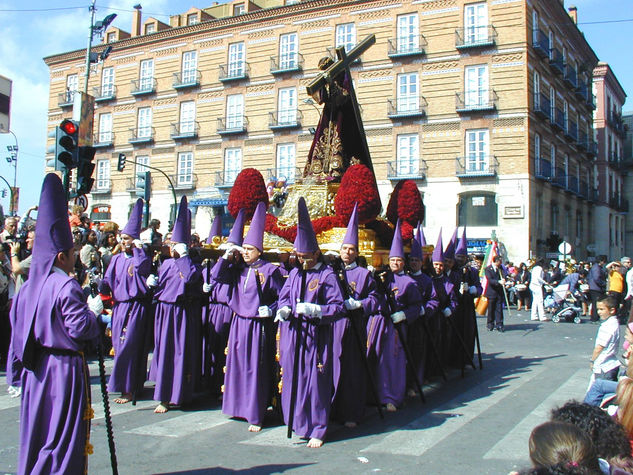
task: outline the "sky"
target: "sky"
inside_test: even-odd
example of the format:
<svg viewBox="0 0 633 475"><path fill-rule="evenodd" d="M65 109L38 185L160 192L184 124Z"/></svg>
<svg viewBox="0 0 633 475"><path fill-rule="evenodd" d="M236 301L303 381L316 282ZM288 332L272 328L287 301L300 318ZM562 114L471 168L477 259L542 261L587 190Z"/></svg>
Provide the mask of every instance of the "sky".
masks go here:
<svg viewBox="0 0 633 475"><path fill-rule="evenodd" d="M29 207L37 203L44 172L44 159L46 144L49 72L42 58L52 55L86 47L90 23L89 0L70 0L66 2L55 0L30 0L22 2L15 0L0 0L0 74L13 80L11 110L11 129L17 137L19 148L17 172L17 182L20 189L19 214L23 214ZM577 5L579 26L600 60L609 63L627 94L633 95L633 54L631 46L633 23L633 0L566 0L565 5ZM133 6L140 2L143 7L143 19L152 16L168 24L169 15L183 12L194 6L201 8L210 6L214 0L97 0L95 20L100 20L112 12L118 15L113 25L130 32ZM4 158L10 154L5 147L16 144L12 134L0 134L0 175L12 184L15 170ZM9 201L8 196L0 199L0 204L8 213ZM624 111L633 111L633 96L624 107ZM7 188L0 179L0 191ZM222 4L228 0L218 0Z"/></svg>

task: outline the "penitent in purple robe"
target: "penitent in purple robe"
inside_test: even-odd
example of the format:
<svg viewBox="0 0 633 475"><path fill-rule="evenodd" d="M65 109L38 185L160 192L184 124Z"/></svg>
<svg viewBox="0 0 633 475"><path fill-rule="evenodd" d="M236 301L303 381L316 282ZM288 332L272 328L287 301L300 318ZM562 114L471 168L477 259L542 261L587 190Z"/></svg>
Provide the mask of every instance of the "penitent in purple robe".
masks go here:
<svg viewBox="0 0 633 475"><path fill-rule="evenodd" d="M146 284L146 280L151 271L151 261L143 249L133 248L132 254L120 253L113 256L101 284L101 293L111 293L114 301L112 317L112 342L115 354L113 367L108 386L109 392L138 393L142 391L147 372L147 354L149 350L148 339L151 335L151 302Z"/></svg>
<svg viewBox="0 0 633 475"><path fill-rule="evenodd" d="M446 317L442 313L444 309L449 308L453 313L450 318L454 320L454 315L458 305L457 293L457 289L454 284L446 274L432 277L433 283L439 303L437 312L428 319L429 327L437 348L442 367L446 367L452 352L461 351L461 349L452 347L450 343L451 327ZM438 369L434 366L429 370L433 374L437 374Z"/></svg>
<svg viewBox="0 0 633 475"><path fill-rule="evenodd" d="M272 374L276 329L273 320L277 307L277 299L284 282L278 267L260 259L250 266L234 265L221 258L214 269L214 279L229 286L229 306L235 314L230 325L222 410L227 415L246 419L251 424L262 426L265 414L271 394ZM258 317L258 306L270 306L273 317ZM262 296L261 300L256 282L258 274Z"/></svg>
<svg viewBox="0 0 633 475"><path fill-rule="evenodd" d="M418 318L422 299L416 283L409 275L402 274L391 274L387 282L388 286L394 293L396 304L396 309L388 309L385 316L381 315L375 315L370 317L367 328L368 358L375 363L375 378L381 404L391 403L398 407L404 400L406 389L406 357L396 329L390 317L390 313L401 311L405 312L407 322L411 324ZM404 325L403 321L400 325Z"/></svg>
<svg viewBox="0 0 633 475"><path fill-rule="evenodd" d="M427 341L428 337L422 325L427 322L428 317L434 314L437 310L439 303L432 280L429 276L419 271L409 276L417 283L425 310L425 314L410 325L408 329L408 342L411 353L416 363L418 381L422 384L424 380L425 373L427 349L429 345ZM416 387L409 374L407 387L414 388Z"/></svg>
<svg viewBox="0 0 633 475"><path fill-rule="evenodd" d="M150 369L150 379L156 382L153 400L179 405L191 401L196 383L200 373L200 348L199 341L201 328L200 301L202 293L202 275L199 267L193 263L188 255L179 258L165 260L160 269L155 296L157 303L155 313L154 353Z"/></svg>
<svg viewBox="0 0 633 475"><path fill-rule="evenodd" d="M457 291L458 305L455 312L454 320L456 328L461 332L462 338L468 351L468 356L472 359L474 355L475 343L475 333L476 317L474 299L482 294L482 288L480 279L477 270L470 266L466 265L457 269L454 273L460 276L460 281L456 287ZM459 367L467 361L464 355L464 352L458 339L453 333L448 345L454 350L449 357L450 364ZM458 293L463 280L466 288L463 293ZM469 290L472 286L475 288L475 293L471 294Z"/></svg>
<svg viewBox="0 0 633 475"><path fill-rule="evenodd" d="M363 361L367 338L366 329L367 317L371 315L379 314L384 303L377 289L377 285L370 271L354 263L345 267L344 274L345 279L352 292L351 297L361 302L362 307L354 312L348 312L348 318L335 322L335 336L334 343L335 347L340 344L341 348L333 350L335 354L341 354L340 361L340 375L332 410L334 419L344 422L361 422L366 404L367 386L367 371ZM361 348L358 343L355 331L359 332ZM358 321L351 321L354 317Z"/></svg>
<svg viewBox="0 0 633 475"><path fill-rule="evenodd" d="M24 318L26 302L22 296L28 295L29 281L25 283L16 297L10 315L13 331L14 348L22 348L31 331L29 322L33 321L32 330L36 348L35 368L22 372L22 402L20 418L20 452L18 466L18 474L44 473L49 474L84 474L87 469L87 449L89 441L91 413L90 409L89 372L82 353L85 341L95 339L99 334L99 325L93 313L89 310L79 284L59 269L54 268L45 283L37 304L37 310L34 320Z"/></svg>
<svg viewBox="0 0 633 475"><path fill-rule="evenodd" d="M297 397L294 415L293 429L299 436L324 440L326 434L334 390L337 383L334 375L339 374L338 359L334 354L334 329L332 323L344 316L343 298L336 277L331 269L322 263L318 263L315 267L306 272L306 285L304 302L314 303L321 306L322 319L307 319L301 315L301 342L299 366L296 372L294 366L294 352L299 320L295 312L295 307L300 298L302 277L298 269L292 270L281 291L278 304L279 308L287 306L293 310L289 320L280 324L280 363L283 373L281 401L286 424L290 410L292 380L295 375L298 379Z"/></svg>

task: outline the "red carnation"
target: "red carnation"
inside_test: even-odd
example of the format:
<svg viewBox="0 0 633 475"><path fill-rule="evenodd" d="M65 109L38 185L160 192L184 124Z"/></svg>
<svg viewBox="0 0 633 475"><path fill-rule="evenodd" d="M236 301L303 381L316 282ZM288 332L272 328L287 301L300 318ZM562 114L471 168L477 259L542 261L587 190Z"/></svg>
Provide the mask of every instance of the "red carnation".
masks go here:
<svg viewBox="0 0 633 475"><path fill-rule="evenodd" d="M394 225L399 217L401 221L401 232L403 239L408 240L412 238L413 234L413 229L418 223L423 221L425 211L419 190L414 181L410 180L404 180L397 184L392 193L387 209L387 217Z"/></svg>
<svg viewBox="0 0 633 475"><path fill-rule="evenodd" d="M342 226L346 226L348 222L356 202L358 203L358 216L360 224L365 224L373 220L380 213L381 205L378 189L374 175L368 167L360 164L350 166L343 176L334 203L336 215L342 221Z"/></svg>
<svg viewBox="0 0 633 475"><path fill-rule="evenodd" d="M228 199L228 210L233 217L236 217L240 209L245 209L245 218L247 221L251 219L259 202L269 203L268 195L263 177L259 171L253 168L246 168L239 173L236 178Z"/></svg>

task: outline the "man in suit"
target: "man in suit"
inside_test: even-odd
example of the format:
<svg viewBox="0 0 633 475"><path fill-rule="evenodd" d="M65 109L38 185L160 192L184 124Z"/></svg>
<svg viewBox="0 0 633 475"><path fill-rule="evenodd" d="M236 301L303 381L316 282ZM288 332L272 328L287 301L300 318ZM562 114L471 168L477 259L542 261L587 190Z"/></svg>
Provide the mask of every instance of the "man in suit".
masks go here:
<svg viewBox="0 0 633 475"><path fill-rule="evenodd" d="M607 260L606 256L601 255L591 268L588 275L588 279L589 289L592 306L591 311L591 322L598 322L599 318L597 312L597 302L599 298L603 296L606 290L606 286L607 274L604 268Z"/></svg>
<svg viewBox="0 0 633 475"><path fill-rule="evenodd" d="M488 283L485 294L488 300L488 304L487 327L489 331L495 330L502 332L504 331L503 316L504 288L505 280L503 277L501 267L501 257L495 256L491 264L485 268L485 275Z"/></svg>

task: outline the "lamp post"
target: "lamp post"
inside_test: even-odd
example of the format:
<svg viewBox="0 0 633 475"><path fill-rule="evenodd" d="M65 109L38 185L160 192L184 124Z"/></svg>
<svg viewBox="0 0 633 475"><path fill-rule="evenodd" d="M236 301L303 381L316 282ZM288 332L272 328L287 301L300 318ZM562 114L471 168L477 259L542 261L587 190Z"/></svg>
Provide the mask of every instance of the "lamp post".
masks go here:
<svg viewBox="0 0 633 475"><path fill-rule="evenodd" d="M96 0L92 0L89 9L91 13L91 21L90 25L87 49L86 50L85 79L83 92L87 94L89 81L91 63L97 63L100 59L104 60L111 51L111 47L106 49L99 55L96 53L92 56L91 47L95 32L102 34L117 16L116 14L111 14L107 16L102 20L95 23Z"/></svg>
<svg viewBox="0 0 633 475"><path fill-rule="evenodd" d="M18 152L19 149L17 136L13 131L9 130L9 131L13 136L15 140L15 145L7 145L7 150L11 155L6 157L7 162L14 167L13 187L9 186L11 193L11 212L14 216L17 215L17 204L15 201L15 195L17 188L17 174Z"/></svg>

